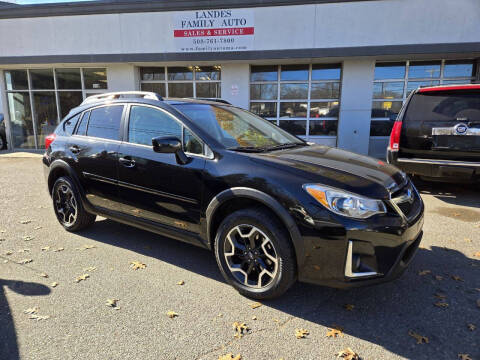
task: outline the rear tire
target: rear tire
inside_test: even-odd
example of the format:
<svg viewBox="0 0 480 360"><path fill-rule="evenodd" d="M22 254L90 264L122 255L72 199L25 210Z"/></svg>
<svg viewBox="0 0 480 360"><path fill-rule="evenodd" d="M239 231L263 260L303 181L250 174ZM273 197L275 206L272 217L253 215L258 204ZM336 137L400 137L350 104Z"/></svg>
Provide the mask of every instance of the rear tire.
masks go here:
<svg viewBox="0 0 480 360"><path fill-rule="evenodd" d="M275 298L287 291L296 279L296 264L294 248L283 226L271 213L259 208L249 208L236 211L225 218L219 226L215 240L215 254L218 266L226 281L235 288L238 292L247 297L261 300Z"/></svg>
<svg viewBox="0 0 480 360"><path fill-rule="evenodd" d="M69 177L60 177L54 183L52 191L52 199L55 213L59 222L67 231L74 232L82 230L92 225L95 221L96 215L89 213L84 209L78 189Z"/></svg>

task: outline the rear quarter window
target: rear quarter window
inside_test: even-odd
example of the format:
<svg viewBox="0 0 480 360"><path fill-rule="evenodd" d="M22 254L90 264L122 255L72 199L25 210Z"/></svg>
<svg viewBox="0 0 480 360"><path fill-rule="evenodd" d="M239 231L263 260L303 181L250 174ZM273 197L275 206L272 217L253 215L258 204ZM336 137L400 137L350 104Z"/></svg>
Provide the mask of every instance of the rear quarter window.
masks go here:
<svg viewBox="0 0 480 360"><path fill-rule="evenodd" d="M80 118L81 114L79 114L77 115L72 117L66 120L63 125L63 129L65 134L70 136L73 132L77 123Z"/></svg>
<svg viewBox="0 0 480 360"><path fill-rule="evenodd" d="M404 121L455 121L459 122L461 121L468 122L472 121L476 122L480 121L480 91L456 92L438 92L417 93L413 96L409 104L404 117Z"/></svg>

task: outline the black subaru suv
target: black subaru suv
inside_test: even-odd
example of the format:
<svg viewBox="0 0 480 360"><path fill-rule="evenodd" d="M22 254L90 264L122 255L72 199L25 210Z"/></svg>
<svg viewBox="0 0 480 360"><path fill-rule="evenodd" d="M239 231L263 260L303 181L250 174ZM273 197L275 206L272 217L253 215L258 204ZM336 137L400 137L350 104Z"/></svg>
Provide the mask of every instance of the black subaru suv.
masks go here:
<svg viewBox="0 0 480 360"><path fill-rule="evenodd" d="M241 293L252 298L263 299L279 296L296 280L338 287L348 287L384 282L397 277L404 271L417 249L422 236L424 205L419 195L407 176L396 168L375 159L334 148L309 144L249 112L224 103L187 99L163 99L154 93L128 92L103 94L88 98L66 116L54 133L46 138L46 151L43 158L46 178L57 218L67 231L77 231L92 225L98 215L210 249L214 252L219 268L226 280Z"/></svg>
<svg viewBox="0 0 480 360"><path fill-rule="evenodd" d="M393 128L387 153L388 162L397 166L408 173L420 176L428 180L437 180L454 182L465 181L471 182L480 181L480 84L471 84L457 85L426 87L418 89L412 93L399 114Z"/></svg>

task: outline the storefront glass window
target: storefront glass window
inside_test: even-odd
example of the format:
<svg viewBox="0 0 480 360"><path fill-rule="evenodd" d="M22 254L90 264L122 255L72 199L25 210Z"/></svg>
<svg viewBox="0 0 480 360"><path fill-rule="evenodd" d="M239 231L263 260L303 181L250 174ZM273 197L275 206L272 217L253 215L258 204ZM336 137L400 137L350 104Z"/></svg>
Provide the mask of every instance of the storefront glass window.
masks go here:
<svg viewBox="0 0 480 360"><path fill-rule="evenodd" d="M35 148L35 142L31 109L29 92L9 92L7 95L10 120L11 136L14 148Z"/></svg>
<svg viewBox="0 0 480 360"><path fill-rule="evenodd" d="M51 90L55 88L54 84L53 73L53 69L30 69L31 83L32 89L41 90L43 89L47 90Z"/></svg>
<svg viewBox="0 0 480 360"><path fill-rule="evenodd" d="M83 68L84 86L85 89L107 89L107 76L106 69L98 68Z"/></svg>
<svg viewBox="0 0 480 360"><path fill-rule="evenodd" d="M471 83L474 79L476 71L474 60L438 60L434 61L413 61L377 63L375 67L375 79L373 85L372 106L370 136L389 137L393 124L403 104L412 91L420 87L444 84Z"/></svg>
<svg viewBox="0 0 480 360"><path fill-rule="evenodd" d="M314 64L310 65L285 65L275 66L269 65L251 66L250 85L250 111L275 123L290 132L309 140L321 142L325 141L329 144L335 144L340 106L340 85L342 68L341 64Z"/></svg>
<svg viewBox="0 0 480 360"><path fill-rule="evenodd" d="M57 69L55 70L57 85L57 89L81 89L82 87L81 82L81 78L80 69L76 68L77 69Z"/></svg>
<svg viewBox="0 0 480 360"><path fill-rule="evenodd" d="M44 137L53 132L61 119L65 117L71 109L79 105L87 96L100 93L107 89L106 68L46 68L44 69L20 69L4 71L7 94L7 102L13 148L44 148Z"/></svg>
<svg viewBox="0 0 480 360"><path fill-rule="evenodd" d="M27 70L8 70L10 71L5 71L5 76L6 86L7 90L28 90L28 79Z"/></svg>
<svg viewBox="0 0 480 360"><path fill-rule="evenodd" d="M141 81L140 86L142 91L148 91L157 93L163 97L187 97L210 98L221 98L221 66L216 65L212 66L164 67L140 67L140 73Z"/></svg>

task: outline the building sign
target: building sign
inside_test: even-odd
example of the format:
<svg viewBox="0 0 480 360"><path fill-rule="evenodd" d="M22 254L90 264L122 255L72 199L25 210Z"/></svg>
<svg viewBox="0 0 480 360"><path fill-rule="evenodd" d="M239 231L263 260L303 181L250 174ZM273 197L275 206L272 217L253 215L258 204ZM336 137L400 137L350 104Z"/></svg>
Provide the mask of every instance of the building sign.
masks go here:
<svg viewBox="0 0 480 360"><path fill-rule="evenodd" d="M254 28L254 14L252 9L226 9L222 10L197 10L177 13L174 20L174 28L173 33L177 52L207 52L240 51L250 50L253 48Z"/></svg>

